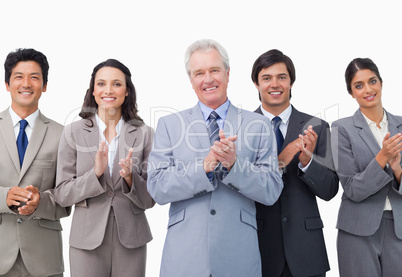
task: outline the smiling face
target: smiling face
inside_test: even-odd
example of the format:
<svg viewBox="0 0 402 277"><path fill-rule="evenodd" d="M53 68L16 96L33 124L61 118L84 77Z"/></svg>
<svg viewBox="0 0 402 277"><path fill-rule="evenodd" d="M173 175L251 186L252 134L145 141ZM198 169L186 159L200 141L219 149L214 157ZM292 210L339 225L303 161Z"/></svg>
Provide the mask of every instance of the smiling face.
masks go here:
<svg viewBox="0 0 402 277"><path fill-rule="evenodd" d="M382 84L377 75L372 71L368 69L364 69L362 70L358 70L353 78L351 82L351 88L352 94L351 92L352 97L356 99L362 111L369 109L376 108L382 108L381 96L382 94Z"/></svg>
<svg viewBox="0 0 402 277"><path fill-rule="evenodd" d="M258 75L258 84L254 83L259 92L261 97L262 107L267 111L275 115L278 115L290 105L290 91L292 87L291 83L291 79L285 63L277 63L261 70Z"/></svg>
<svg viewBox="0 0 402 277"><path fill-rule="evenodd" d="M213 109L217 108L227 100L227 90L229 79L229 69L226 71L221 57L218 51L214 49L207 52L196 51L191 55L190 62L190 80L193 88L200 102Z"/></svg>
<svg viewBox="0 0 402 277"><path fill-rule="evenodd" d="M24 118L37 110L39 104L39 100L43 92L45 92L47 86L43 84L43 80L42 71L40 66L37 62L31 61L20 61L16 65L12 70L9 82L9 84L6 83L6 88L10 93L12 100L11 108L22 118Z"/></svg>
<svg viewBox="0 0 402 277"><path fill-rule="evenodd" d="M99 69L95 76L94 87L93 95L98 106L98 116L101 111L106 111L110 115L121 115L121 107L124 102L126 96L128 95L124 73L118 69L113 67L103 67Z"/></svg>

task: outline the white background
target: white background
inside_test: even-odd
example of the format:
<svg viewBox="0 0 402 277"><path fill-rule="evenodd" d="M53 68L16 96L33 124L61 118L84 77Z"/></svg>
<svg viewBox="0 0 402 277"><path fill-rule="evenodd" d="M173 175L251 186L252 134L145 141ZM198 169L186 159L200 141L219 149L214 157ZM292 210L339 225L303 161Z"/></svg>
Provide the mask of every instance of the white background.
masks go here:
<svg viewBox="0 0 402 277"><path fill-rule="evenodd" d="M276 48L290 56L296 67L297 77L292 93L292 104L299 110L318 116L331 122L339 118L352 115L358 107L356 101L347 94L343 73L348 63L355 57L371 57L379 68L384 81L383 92L383 105L390 113L401 114L400 105L402 99L399 89L402 41L401 36L402 17L396 1L279 1L238 1L234 0L172 1L157 0L151 1L0 1L0 59L3 63L8 53L18 48L35 48L46 55L50 64L48 90L41 98L40 109L44 114L64 125L75 120L83 101L93 67L108 58L116 58L130 68L138 95L138 104L140 115L149 126L155 127L162 110L172 111L184 109L195 105L197 100L184 69L184 53L188 45L200 38L212 38L221 43L230 55L231 72L228 95L233 104L252 111L259 106L258 94L250 78L252 64L258 56L269 49ZM147 212L154 238L148 245L147 277L158 276L161 255L166 230L168 206L156 206ZM342 188L338 194L331 202L319 201L323 221L328 253L332 270L326 275L330 277L338 276L336 252L336 221ZM68 240L71 217L62 220L65 256L65 275L69 277ZM10 97L4 86L0 86L0 111L10 106ZM1 65L0 75L4 77L4 69Z"/></svg>

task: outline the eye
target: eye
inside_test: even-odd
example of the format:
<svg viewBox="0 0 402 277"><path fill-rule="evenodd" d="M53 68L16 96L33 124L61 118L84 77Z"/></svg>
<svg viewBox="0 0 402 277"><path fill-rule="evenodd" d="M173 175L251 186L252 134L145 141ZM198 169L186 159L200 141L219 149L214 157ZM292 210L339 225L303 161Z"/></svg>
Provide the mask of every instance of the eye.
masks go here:
<svg viewBox="0 0 402 277"><path fill-rule="evenodd" d="M263 80L266 81L270 81L272 79L269 77L263 77Z"/></svg>
<svg viewBox="0 0 402 277"><path fill-rule="evenodd" d="M97 86L104 86L104 83L103 82L99 82L98 81Z"/></svg>
<svg viewBox="0 0 402 277"><path fill-rule="evenodd" d="M115 83L114 85L118 87L122 86L122 84L120 83Z"/></svg>
<svg viewBox="0 0 402 277"><path fill-rule="evenodd" d="M355 87L357 89L361 89L363 86L360 84L356 84Z"/></svg>
<svg viewBox="0 0 402 277"><path fill-rule="evenodd" d="M371 79L371 84L376 84L377 82L376 78L375 80L374 78L372 81Z"/></svg>

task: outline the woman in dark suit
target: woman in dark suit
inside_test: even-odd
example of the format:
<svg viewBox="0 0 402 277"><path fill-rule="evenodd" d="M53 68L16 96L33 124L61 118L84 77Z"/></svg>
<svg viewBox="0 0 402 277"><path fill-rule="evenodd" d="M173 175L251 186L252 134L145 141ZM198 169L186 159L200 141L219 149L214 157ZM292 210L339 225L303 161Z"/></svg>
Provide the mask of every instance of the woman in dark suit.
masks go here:
<svg viewBox="0 0 402 277"><path fill-rule="evenodd" d="M82 119L65 127L60 143L59 150L55 200L63 207L76 205L71 227L70 240L70 267L72 276L94 277L105 276L145 276L146 252L146 245L152 238L149 226L144 211L155 204L146 189L148 155L151 149L153 130L145 125L137 113L136 94L129 69L117 60L110 59L95 66L80 115Z"/></svg>
<svg viewBox="0 0 402 277"><path fill-rule="evenodd" d="M337 249L340 276L353 277L387 276L391 277L400 276L402 269L402 196L401 179L402 117L392 115L383 108L381 99L383 82L378 69L372 60L365 58L356 58L346 68L345 76L348 92L357 101L359 108L353 116L341 119L332 123L332 151L338 175L344 190L337 223L338 232Z"/></svg>

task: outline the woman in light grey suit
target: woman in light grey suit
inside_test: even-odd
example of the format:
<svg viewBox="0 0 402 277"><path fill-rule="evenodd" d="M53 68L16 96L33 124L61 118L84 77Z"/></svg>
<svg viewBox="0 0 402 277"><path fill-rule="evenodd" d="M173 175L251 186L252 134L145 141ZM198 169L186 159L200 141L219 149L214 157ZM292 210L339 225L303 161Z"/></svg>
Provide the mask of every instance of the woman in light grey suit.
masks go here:
<svg viewBox="0 0 402 277"><path fill-rule="evenodd" d="M146 245L152 238L144 210L152 207L155 203L148 193L146 188L148 155L151 149L153 130L144 124L141 118L137 115L136 94L129 69L117 60L110 59L95 66L80 115L82 119L71 124L65 128L60 142L55 196L56 202L65 207L76 205L71 227L70 240L70 264L72 276L94 277L105 276L145 276Z"/></svg>
<svg viewBox="0 0 402 277"><path fill-rule="evenodd" d="M402 117L393 115L383 109L381 98L382 92L382 79L377 67L371 59L356 58L346 68L345 76L348 92L359 103L359 108L353 116L341 119L332 123L332 151L338 175L344 190L337 223L338 233L337 249L340 276L353 277L387 276L392 277L401 276L402 268L402 198L401 177Z"/></svg>

